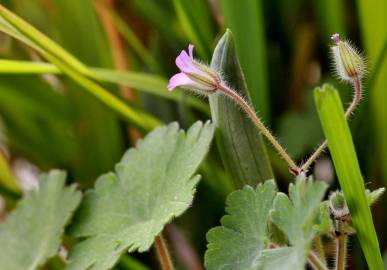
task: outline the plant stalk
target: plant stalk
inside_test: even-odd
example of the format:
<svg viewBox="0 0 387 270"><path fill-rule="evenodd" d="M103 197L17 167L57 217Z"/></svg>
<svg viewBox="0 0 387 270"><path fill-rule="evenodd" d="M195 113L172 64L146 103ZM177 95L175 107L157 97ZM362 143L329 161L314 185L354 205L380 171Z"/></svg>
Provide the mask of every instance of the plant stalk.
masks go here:
<svg viewBox="0 0 387 270"><path fill-rule="evenodd" d="M351 103L348 107L345 113L345 116L347 120L348 120L360 103L360 102L362 95L362 88L361 81L359 77L355 77L353 81L354 94L353 99ZM325 150L327 146L327 140L325 140L315 151L308 159L305 163L300 166L300 170L304 172L308 170L310 166Z"/></svg>
<svg viewBox="0 0 387 270"><path fill-rule="evenodd" d="M297 175L300 173L300 169L286 151L271 133L268 128L264 125L260 118L257 116L255 112L247 102L236 92L232 90L225 85L221 84L218 90L222 93L229 97L237 103L245 112L254 124L269 141L277 151L279 154L287 163L291 172Z"/></svg>
<svg viewBox="0 0 387 270"><path fill-rule="evenodd" d="M335 270L345 270L346 266L347 250L347 234L343 231L342 227L343 227L342 221L338 221L338 228L339 234L336 238L336 263Z"/></svg>
<svg viewBox="0 0 387 270"><path fill-rule="evenodd" d="M174 269L170 255L167 245L161 233L155 237L155 247L157 251L158 256L161 266L163 270L174 270Z"/></svg>
<svg viewBox="0 0 387 270"><path fill-rule="evenodd" d="M322 262L325 264L327 263L326 260L326 258L323 244L320 236L317 236L316 239L315 246L318 253L318 255Z"/></svg>
<svg viewBox="0 0 387 270"><path fill-rule="evenodd" d="M308 262L314 269L319 270L329 270L328 268L314 252L310 252L308 256Z"/></svg>

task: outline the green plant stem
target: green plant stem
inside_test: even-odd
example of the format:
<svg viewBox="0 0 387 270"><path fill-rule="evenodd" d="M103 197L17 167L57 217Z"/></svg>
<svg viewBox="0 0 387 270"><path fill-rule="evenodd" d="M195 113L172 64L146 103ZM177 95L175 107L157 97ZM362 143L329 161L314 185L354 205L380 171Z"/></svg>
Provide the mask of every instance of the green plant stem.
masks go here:
<svg viewBox="0 0 387 270"><path fill-rule="evenodd" d="M163 270L174 270L174 269L170 255L170 254L165 241L163 238L162 234L161 233L155 237L155 247L157 251L158 256L161 266Z"/></svg>
<svg viewBox="0 0 387 270"><path fill-rule="evenodd" d="M321 270L329 270L328 268L320 259L314 252L310 252L308 256L308 262L314 269Z"/></svg>
<svg viewBox="0 0 387 270"><path fill-rule="evenodd" d="M262 133L269 141L277 151L282 158L286 161L290 169L294 174L298 175L300 171L299 167L296 164L286 151L271 133L268 128L264 125L260 118L257 116L255 112L247 102L236 92L224 85L222 83L219 87L219 91L229 97L239 105L245 112L254 124Z"/></svg>
<svg viewBox="0 0 387 270"><path fill-rule="evenodd" d="M326 258L323 244L322 243L321 237L319 235L317 238L316 236L316 240L315 244L319 257L324 264L326 264Z"/></svg>
<svg viewBox="0 0 387 270"><path fill-rule="evenodd" d="M348 107L345 113L345 116L347 120L348 120L360 103L360 102L362 95L362 90L361 79L357 77L355 77L353 81L353 85L354 91L353 99L351 103ZM305 163L300 166L300 170L304 172L308 170L311 164L324 152L326 148L328 143L326 139L315 151L308 159Z"/></svg>

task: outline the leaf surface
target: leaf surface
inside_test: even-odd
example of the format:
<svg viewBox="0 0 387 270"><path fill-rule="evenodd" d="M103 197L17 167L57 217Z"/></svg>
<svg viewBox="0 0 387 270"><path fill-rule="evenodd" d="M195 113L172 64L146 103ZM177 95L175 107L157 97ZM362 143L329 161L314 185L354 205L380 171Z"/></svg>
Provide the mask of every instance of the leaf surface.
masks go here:
<svg viewBox="0 0 387 270"><path fill-rule="evenodd" d="M259 269L290 269L299 270L304 269L308 253L309 253L312 240L316 233L314 229L315 220L320 208L321 202L324 196L327 187L325 183L320 181L314 181L311 179L306 179L304 175L300 175L297 179L295 184L289 184L289 196L282 193L278 193L274 201L274 209L271 214L271 218L273 222L280 230L284 232L287 237L289 242L289 246L270 249L263 251L261 255Z"/></svg>
<svg viewBox="0 0 387 270"><path fill-rule="evenodd" d="M246 186L241 190L235 191L228 196L226 210L228 214L222 218L221 222L222 226L211 229L207 235L208 243L208 249L205 255L205 265L207 270L218 269L226 270L241 269L256 269L257 262L260 253L266 246L268 239L268 228L267 224L276 192L276 186L273 180L269 180L263 184L259 184L255 191L251 186Z"/></svg>
<svg viewBox="0 0 387 270"><path fill-rule="evenodd" d="M9 215L4 223L0 225L0 269L15 270L33 270L44 264L47 259L57 254L59 248L64 227L72 215L79 203L81 198L80 192L76 191L74 186L64 187L66 175L63 171L54 170L42 176L39 189L30 193L22 200L17 208Z"/></svg>
<svg viewBox="0 0 387 270"><path fill-rule="evenodd" d="M166 127L157 128L138 143L136 148L130 149L116 166L115 172L108 173L100 177L97 181L94 189L87 194L78 216L78 221L72 231L75 236L87 238L74 247L69 257L70 263L67 269L108 269L112 267L120 256L125 250L142 252L148 250L152 244L155 237L172 218L181 215L192 203L195 187L201 176L192 176L207 152L214 132L214 127L208 122L204 125L198 121L188 130L187 134L179 130L178 126L175 122Z"/></svg>

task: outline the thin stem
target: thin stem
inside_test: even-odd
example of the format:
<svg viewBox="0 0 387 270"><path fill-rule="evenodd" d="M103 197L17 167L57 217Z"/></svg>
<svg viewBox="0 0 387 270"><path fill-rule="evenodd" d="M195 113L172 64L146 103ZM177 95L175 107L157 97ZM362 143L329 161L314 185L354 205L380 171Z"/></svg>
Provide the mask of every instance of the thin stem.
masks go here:
<svg viewBox="0 0 387 270"><path fill-rule="evenodd" d="M278 152L281 157L287 162L290 169L294 174L298 175L300 171L299 168L285 150L266 127L261 120L256 114L254 110L250 106L238 93L225 86L221 84L218 89L224 94L228 96L238 104L245 112L254 124L262 133L269 141Z"/></svg>
<svg viewBox="0 0 387 270"><path fill-rule="evenodd" d="M317 236L315 240L316 240L315 245L319 257L324 264L326 264L326 258L323 244L322 243L321 237L319 236Z"/></svg>
<svg viewBox="0 0 387 270"><path fill-rule="evenodd" d="M338 224L339 230L339 234L336 238L336 265L335 269L338 270L344 270L346 267L347 247L347 234L343 231L342 227L343 227L342 221L337 221L340 223Z"/></svg>
<svg viewBox="0 0 387 270"><path fill-rule="evenodd" d="M355 77L353 81L354 93L353 99L351 103L348 107L345 113L345 114L346 119L350 119L349 118L353 113L357 107L360 103L361 98L362 94L362 88L361 81L359 77ZM307 171L310 166L324 151L327 146L327 140L325 140L315 151L309 158L301 167L300 165L301 171Z"/></svg>
<svg viewBox="0 0 387 270"><path fill-rule="evenodd" d="M157 251L158 256L161 266L163 270L172 270L174 269L169 252L165 241L161 233L155 237L155 247Z"/></svg>
<svg viewBox="0 0 387 270"><path fill-rule="evenodd" d="M319 270L329 270L328 268L314 252L310 252L308 256L308 262L314 269Z"/></svg>

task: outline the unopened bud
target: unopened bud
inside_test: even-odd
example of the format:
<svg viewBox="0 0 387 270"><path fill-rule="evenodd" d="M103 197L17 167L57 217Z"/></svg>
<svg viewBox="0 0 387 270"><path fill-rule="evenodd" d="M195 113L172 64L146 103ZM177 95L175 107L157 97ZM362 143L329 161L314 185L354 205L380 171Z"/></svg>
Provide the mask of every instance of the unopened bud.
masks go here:
<svg viewBox="0 0 387 270"><path fill-rule="evenodd" d="M330 38L336 43L332 47L332 51L334 59L336 71L340 78L347 81L352 81L356 79L360 79L363 77L365 70L365 66L364 61L358 50L347 41L341 41L339 35L340 34L335 34Z"/></svg>
<svg viewBox="0 0 387 270"><path fill-rule="evenodd" d="M329 207L331 212L333 216L336 220L347 220L351 217L350 216L349 210L344 196L341 192L337 191L330 194L328 202L329 202Z"/></svg>

